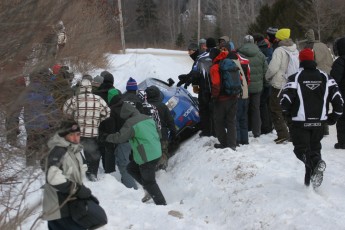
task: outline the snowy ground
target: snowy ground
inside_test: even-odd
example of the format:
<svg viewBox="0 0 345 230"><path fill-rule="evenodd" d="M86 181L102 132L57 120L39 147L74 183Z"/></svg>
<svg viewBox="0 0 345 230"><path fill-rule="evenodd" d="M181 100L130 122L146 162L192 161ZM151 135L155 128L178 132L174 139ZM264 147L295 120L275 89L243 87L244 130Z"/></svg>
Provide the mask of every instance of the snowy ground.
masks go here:
<svg viewBox="0 0 345 230"><path fill-rule="evenodd" d="M86 186L90 187L94 194L98 197L108 216L108 224L101 229L105 230L124 229L142 230L169 229L193 230L206 229L218 230L257 229L304 229L308 230L327 229L345 229L345 195L345 179L344 175L345 155L345 150L336 150L332 147L336 141L335 127L331 126L329 135L322 140L322 155L327 164L323 183L319 189L306 188L303 183L304 175L304 165L293 155L293 147L291 143L276 145L273 140L277 137L273 133L256 138L250 137L250 145L242 146L235 151L228 149L219 150L213 148L213 144L218 142L215 138L200 137L196 135L182 143L176 155L170 159L167 171L159 171L156 175L158 183L167 201L168 206L156 206L152 202L145 204L140 201L144 193L142 189L136 190L126 188L119 181L118 172L115 176L100 173L100 180L96 182L85 181ZM112 67L108 70L115 75L115 86L124 91L127 79L132 76L139 81L147 77L155 77L165 80L170 77L177 79L178 74L190 72L191 62L185 52L168 55L174 51L155 50L155 54L142 54L143 50L134 51L125 55L111 55ZM42 191L33 193L30 197L29 204L41 200ZM32 216L23 224L22 229L29 229L36 216ZM47 229L46 222L41 221L34 228L40 230ZM45 179L41 178L33 187L38 188ZM178 211L181 215L177 217L170 215L171 211Z"/></svg>

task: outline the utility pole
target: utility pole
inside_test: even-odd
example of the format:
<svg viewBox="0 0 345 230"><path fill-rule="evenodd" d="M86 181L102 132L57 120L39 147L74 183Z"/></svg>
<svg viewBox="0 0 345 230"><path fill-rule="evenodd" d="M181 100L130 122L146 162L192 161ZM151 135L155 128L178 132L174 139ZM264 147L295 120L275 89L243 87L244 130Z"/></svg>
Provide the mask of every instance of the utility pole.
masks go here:
<svg viewBox="0 0 345 230"><path fill-rule="evenodd" d="M200 37L200 0L198 0L198 30L197 39L197 43L199 43Z"/></svg>
<svg viewBox="0 0 345 230"><path fill-rule="evenodd" d="M125 40L124 33L123 20L122 13L121 0L118 0L119 17L120 27L121 41L122 47L122 51L124 55L126 53L125 48Z"/></svg>

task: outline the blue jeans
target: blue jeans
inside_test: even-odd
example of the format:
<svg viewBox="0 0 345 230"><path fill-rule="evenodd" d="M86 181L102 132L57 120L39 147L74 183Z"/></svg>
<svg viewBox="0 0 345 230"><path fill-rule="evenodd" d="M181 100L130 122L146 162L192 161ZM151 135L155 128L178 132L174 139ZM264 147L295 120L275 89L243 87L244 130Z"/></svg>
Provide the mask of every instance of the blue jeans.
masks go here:
<svg viewBox="0 0 345 230"><path fill-rule="evenodd" d="M131 188L138 189L138 187L134 179L127 171L127 166L130 161L129 160L129 156L131 152L131 147L129 143L127 142L119 144L118 144L115 150L115 154L116 164L117 165L121 175L121 181L127 188Z"/></svg>
<svg viewBox="0 0 345 230"><path fill-rule="evenodd" d="M237 131L237 143L240 144L248 144L248 99L239 99L237 105L237 113L236 117L237 119L236 123Z"/></svg>

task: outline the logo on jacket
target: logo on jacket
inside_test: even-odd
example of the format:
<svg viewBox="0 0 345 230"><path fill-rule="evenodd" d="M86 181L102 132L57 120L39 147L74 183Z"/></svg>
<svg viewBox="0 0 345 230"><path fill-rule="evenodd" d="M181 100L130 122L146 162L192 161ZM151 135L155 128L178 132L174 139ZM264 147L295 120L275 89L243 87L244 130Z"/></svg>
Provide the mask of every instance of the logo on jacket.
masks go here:
<svg viewBox="0 0 345 230"><path fill-rule="evenodd" d="M306 84L306 85L309 89L314 90L321 85L319 84Z"/></svg>

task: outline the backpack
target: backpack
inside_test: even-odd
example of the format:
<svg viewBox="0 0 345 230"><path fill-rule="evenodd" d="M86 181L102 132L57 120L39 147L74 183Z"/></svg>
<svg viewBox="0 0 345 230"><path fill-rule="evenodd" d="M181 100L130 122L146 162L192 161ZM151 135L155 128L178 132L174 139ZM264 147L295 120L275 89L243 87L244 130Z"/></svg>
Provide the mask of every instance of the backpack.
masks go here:
<svg viewBox="0 0 345 230"><path fill-rule="evenodd" d="M296 50L292 52L288 51L284 49L284 51L288 54L289 60L288 66L286 71L284 75L285 79L299 71L299 52Z"/></svg>
<svg viewBox="0 0 345 230"><path fill-rule="evenodd" d="M242 82L241 82L239 69L234 61L228 58L227 58L219 62L219 68L221 84L221 94L224 95L230 95L230 96L243 94L242 93Z"/></svg>
<svg viewBox="0 0 345 230"><path fill-rule="evenodd" d="M246 79L247 83L248 87L250 83L250 63L249 59L247 59L238 54L236 54L240 63Z"/></svg>

